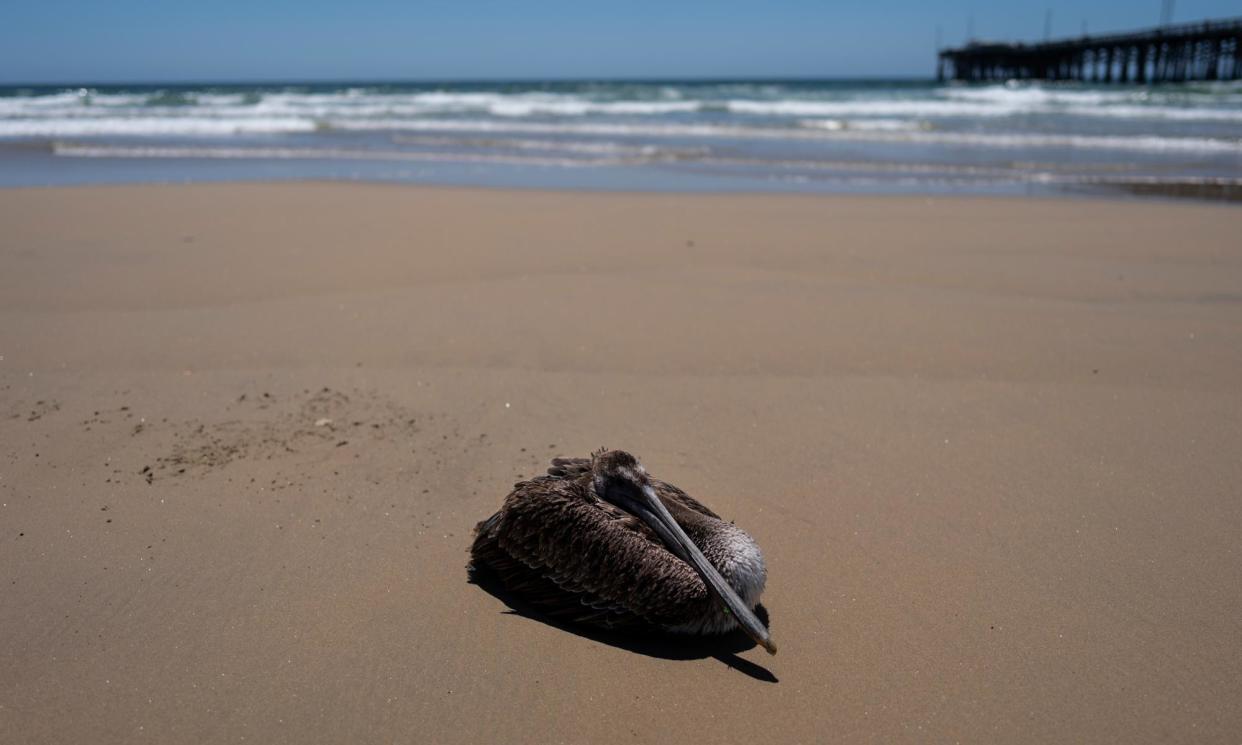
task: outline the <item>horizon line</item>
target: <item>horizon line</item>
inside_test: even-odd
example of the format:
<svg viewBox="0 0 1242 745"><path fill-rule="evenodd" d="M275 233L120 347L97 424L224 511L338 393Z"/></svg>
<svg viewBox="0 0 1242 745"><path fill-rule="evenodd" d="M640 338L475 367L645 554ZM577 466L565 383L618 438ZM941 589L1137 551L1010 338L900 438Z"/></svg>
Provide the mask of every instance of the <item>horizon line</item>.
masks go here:
<svg viewBox="0 0 1242 745"><path fill-rule="evenodd" d="M886 82L935 82L935 75L858 75L840 76L818 75L714 75L710 76L611 76L541 77L535 76L499 77L468 76L459 78L447 77L334 77L228 79L224 78L136 79L108 81L92 80L57 80L41 82L24 81L16 82L0 81L0 87L9 88L135 86L168 85L172 86L201 85L229 86L254 85L376 84L383 85L406 84L469 84L484 83L501 84L564 83L698 83L863 81Z"/></svg>

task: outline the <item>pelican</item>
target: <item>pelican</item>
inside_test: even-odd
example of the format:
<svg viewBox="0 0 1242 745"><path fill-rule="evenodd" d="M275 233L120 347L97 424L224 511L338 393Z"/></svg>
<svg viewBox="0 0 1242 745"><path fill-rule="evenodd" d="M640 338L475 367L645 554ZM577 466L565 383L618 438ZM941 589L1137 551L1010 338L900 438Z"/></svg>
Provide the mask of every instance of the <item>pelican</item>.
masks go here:
<svg viewBox="0 0 1242 745"><path fill-rule="evenodd" d="M552 618L604 628L654 629L683 634L723 634L739 627L772 655L777 651L770 633L753 612L766 583L766 569L760 549L749 535L673 485L651 477L635 456L621 450L600 450L585 458L554 458L547 474L517 483L499 511L477 525L471 552L471 572L490 571L509 590Z"/></svg>

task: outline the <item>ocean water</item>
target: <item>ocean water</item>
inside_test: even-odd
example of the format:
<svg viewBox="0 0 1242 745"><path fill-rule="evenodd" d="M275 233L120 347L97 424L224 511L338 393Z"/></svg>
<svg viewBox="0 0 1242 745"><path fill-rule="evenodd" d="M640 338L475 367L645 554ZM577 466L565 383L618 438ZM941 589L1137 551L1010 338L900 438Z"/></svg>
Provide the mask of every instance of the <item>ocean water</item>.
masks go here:
<svg viewBox="0 0 1242 745"><path fill-rule="evenodd" d="M292 179L350 179L438 184L630 190L1031 193L1093 193L1170 186L1242 188L1242 83L1154 87L1019 83L974 86L912 81L645 81L641 82L199 85L0 87L0 185Z"/></svg>

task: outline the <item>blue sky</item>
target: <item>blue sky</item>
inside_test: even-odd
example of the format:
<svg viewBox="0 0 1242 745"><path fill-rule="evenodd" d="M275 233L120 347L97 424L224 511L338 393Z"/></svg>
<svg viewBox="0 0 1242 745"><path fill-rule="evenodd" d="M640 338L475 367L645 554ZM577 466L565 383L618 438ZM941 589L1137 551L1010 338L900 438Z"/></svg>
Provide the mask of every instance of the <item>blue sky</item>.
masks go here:
<svg viewBox="0 0 1242 745"><path fill-rule="evenodd" d="M928 76L933 72L936 29L940 25L944 44L961 43L971 16L977 38L1042 38L1046 10L1051 8L1053 35L1078 35L1085 21L1090 32L1153 26L1160 16L1160 0L1095 0L1022 3L967 1L872 0L868 2L641 0L603 3L590 0L490 0L321 2L312 0L5 0L0 5L0 83L239 80L800 76ZM1242 15L1242 0L1181 0L1175 5L1174 21Z"/></svg>

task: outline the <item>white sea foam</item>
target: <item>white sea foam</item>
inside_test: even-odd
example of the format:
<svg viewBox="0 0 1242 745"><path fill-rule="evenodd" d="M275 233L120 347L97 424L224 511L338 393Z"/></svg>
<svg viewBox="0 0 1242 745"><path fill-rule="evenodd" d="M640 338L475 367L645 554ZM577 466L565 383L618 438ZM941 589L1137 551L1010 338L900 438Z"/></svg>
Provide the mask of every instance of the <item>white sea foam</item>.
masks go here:
<svg viewBox="0 0 1242 745"><path fill-rule="evenodd" d="M1242 109L1198 108L1186 108L1162 105L1116 105L1104 107L1075 105L1065 107L1062 112L1078 116L1101 117L1135 120L1149 119L1156 120L1171 120L1183 122L1242 122Z"/></svg>
<svg viewBox="0 0 1242 745"><path fill-rule="evenodd" d="M862 131L915 131L930 128L926 122L914 119L878 118L874 119L861 118L857 119L829 119L815 120L814 127L830 131L845 131L849 130Z"/></svg>
<svg viewBox="0 0 1242 745"><path fill-rule="evenodd" d="M1207 93L1191 91L1138 88L1112 91L1010 86L992 86L981 88L948 88L943 95L951 100L992 105L1014 113L1035 114L1069 114L1077 116L1110 117L1125 119L1165 119L1189 122L1242 121L1242 95L1227 92Z"/></svg>
<svg viewBox="0 0 1242 745"><path fill-rule="evenodd" d="M290 133L315 131L317 124L313 120L289 118L245 118L229 119L198 117L148 117L126 118L67 118L36 120L0 120L0 137L78 137L101 136L216 136L239 134Z"/></svg>
<svg viewBox="0 0 1242 745"><path fill-rule="evenodd" d="M915 127L905 131L887 131L865 127L843 127L840 120L801 120L802 129L776 128L759 128L724 125L705 125L512 122L438 119L376 122L336 122L331 125L347 129L390 129L412 131L562 134L632 137L765 139L818 139L923 144L973 145L994 148L1062 148L1128 150L1145 152L1242 153L1242 139L1218 139L1198 137L1114 136L928 131Z"/></svg>
<svg viewBox="0 0 1242 745"><path fill-rule="evenodd" d="M1242 122L1242 92L1173 92L1138 89L1121 91L1081 90L1028 86L950 87L914 91L875 91L844 93L804 93L775 86L737 85L706 89L653 89L638 97L625 98L614 91L604 94L531 91L378 91L355 88L332 92L269 91L257 93L194 91L99 92L84 89L33 96L0 96L0 120L27 120L124 117L135 118L159 117L361 119L375 120L437 116L476 115L498 118L659 117L717 112L751 117L849 119L995 119L1014 116L1062 115L1197 122ZM745 93L749 96L720 97L727 92Z"/></svg>
<svg viewBox="0 0 1242 745"><path fill-rule="evenodd" d="M376 131L540 135L674 139L799 140L849 141L1019 149L1040 148L1070 148L1158 153L1163 152L1242 154L1242 138L1229 139L1193 137L938 131L897 120L871 120L807 119L798 121L800 128L697 124L578 122L539 122L511 120L449 119L401 119L321 121L296 118L255 118L221 119L194 117L164 118L134 118L66 119L37 121L0 119L0 137L207 136L312 132L323 128L350 131ZM575 147L586 149L597 145L533 143L528 141L510 147L570 151Z"/></svg>
<svg viewBox="0 0 1242 745"><path fill-rule="evenodd" d="M286 117L290 116L372 118L473 113L498 117L519 117L544 116L577 117L590 115L651 116L698 111L700 102L671 100L632 100L594 101L578 96L544 94L438 93L366 95L271 93L254 102L239 94L201 94L179 98L153 96L80 96L76 94L30 98L0 98L0 118L101 117L118 114L123 108L135 116L180 116L189 109L199 114L221 117L248 115Z"/></svg>
<svg viewBox="0 0 1242 745"><path fill-rule="evenodd" d="M743 114L788 117L885 117L986 119L1043 114L1106 117L1135 120L1150 119L1169 119L1187 122L1242 121L1242 108L1190 107L1121 103L1129 99L1117 98L1115 103L1104 105L1106 98L1103 94L1076 97L1060 96L1040 91L1023 91L1032 94L1012 97L982 97L957 100L955 95L946 100L878 100L812 101L787 100L775 101L729 101L727 107L729 111Z"/></svg>
<svg viewBox="0 0 1242 745"><path fill-rule="evenodd" d="M978 88L948 88L943 91L944 97L951 100L988 103L1006 106L1015 106L1028 109L1059 104L1104 104L1134 101L1136 93L1125 92L1090 90L1062 90L1043 88L1002 85Z"/></svg>
<svg viewBox="0 0 1242 745"><path fill-rule="evenodd" d="M1154 152L1227 153L1242 154L1242 139L1219 139L1196 137L1130 136L1050 134L927 131L893 133L839 130L836 120L803 120L803 126L835 133L841 138L878 142L957 145L1015 149L1038 148L1063 148Z"/></svg>
<svg viewBox="0 0 1242 745"><path fill-rule="evenodd" d="M671 148L652 145L639 145L608 141L594 141L551 139L491 138L466 138L458 137L393 135L392 140L395 144L428 147L459 147L510 149L531 151L602 155L626 156L634 158L687 158L708 153L708 148Z"/></svg>
<svg viewBox="0 0 1242 745"><path fill-rule="evenodd" d="M100 158L137 158L224 159L228 160L251 159L303 160L310 159L347 160L410 161L505 164L552 167L577 167L618 165L627 162L614 159L590 159L543 157L465 152L422 152L327 148L291 148L184 146L134 146L55 143L52 148L55 155L65 157Z"/></svg>
<svg viewBox="0 0 1242 745"><path fill-rule="evenodd" d="M411 95L388 104L397 104L397 110L412 113L482 112L496 116L517 117L538 115L581 116L589 114L650 115L696 111L698 103L694 101L668 100L627 100L597 101L575 95L537 93L515 94L485 93L455 93L438 92Z"/></svg>
<svg viewBox="0 0 1242 745"><path fill-rule="evenodd" d="M667 124L656 121L628 122L549 122L494 119L463 119L427 118L423 119L345 120L332 120L325 123L330 128L351 131L409 131L556 134L669 137L767 137L798 136L796 129L768 129L729 125L699 124Z"/></svg>
<svg viewBox="0 0 1242 745"><path fill-rule="evenodd" d="M932 117L946 118L953 117L971 118L1008 116L1021 110L1017 105L1000 105L992 103L943 100L877 100L860 99L856 100L825 101L805 100L732 100L726 103L728 111L741 114L786 117L892 117L899 116L925 118Z"/></svg>

